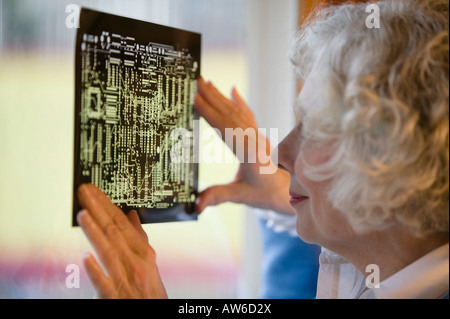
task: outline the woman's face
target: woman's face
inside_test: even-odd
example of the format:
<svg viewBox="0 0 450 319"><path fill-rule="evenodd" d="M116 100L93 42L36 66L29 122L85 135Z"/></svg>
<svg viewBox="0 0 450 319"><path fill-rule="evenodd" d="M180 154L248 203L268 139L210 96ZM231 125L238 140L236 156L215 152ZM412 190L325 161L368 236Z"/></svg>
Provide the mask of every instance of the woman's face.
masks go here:
<svg viewBox="0 0 450 319"><path fill-rule="evenodd" d="M321 245L327 246L340 240L349 240L349 237L354 234L345 217L338 211L334 209L327 195L331 180L319 181L315 181L308 178L305 174L305 162L309 164L320 164L326 162L332 154L332 149L330 144L319 144L312 141L305 140L302 136L302 120L301 118L296 126L278 146L278 151L279 167L290 173L290 186L291 204L297 213L297 231L299 235L304 241L317 243ZM307 80L302 89L299 99L299 104L314 107L314 103L321 103L318 87L314 85L313 81L308 82Z"/></svg>

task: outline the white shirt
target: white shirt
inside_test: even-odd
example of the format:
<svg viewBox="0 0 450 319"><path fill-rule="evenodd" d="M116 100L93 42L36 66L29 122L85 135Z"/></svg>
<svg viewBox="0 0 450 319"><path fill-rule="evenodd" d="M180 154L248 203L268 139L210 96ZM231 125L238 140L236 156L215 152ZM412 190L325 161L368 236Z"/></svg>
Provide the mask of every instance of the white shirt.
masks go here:
<svg viewBox="0 0 450 319"><path fill-rule="evenodd" d="M407 299L440 298L447 294L449 289L449 245L448 243L425 255L391 276L380 283L379 288L368 288L366 285L366 275L357 270L352 264L342 257L324 248L319 258L320 265L317 292L317 298L370 298Z"/></svg>

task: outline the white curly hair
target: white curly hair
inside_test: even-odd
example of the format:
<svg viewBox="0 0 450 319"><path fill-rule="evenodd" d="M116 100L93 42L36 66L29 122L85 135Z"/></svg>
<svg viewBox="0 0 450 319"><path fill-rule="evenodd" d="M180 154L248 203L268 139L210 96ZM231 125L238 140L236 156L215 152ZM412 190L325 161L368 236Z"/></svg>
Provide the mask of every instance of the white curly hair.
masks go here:
<svg viewBox="0 0 450 319"><path fill-rule="evenodd" d="M395 221L404 225L416 236L449 231L449 0L398 0L375 2L379 9L380 28L370 28L366 27L367 4L347 4L322 8L307 20L295 38L290 57L300 81L312 76L320 78L323 87L318 89L326 102L322 105L300 106L303 117L303 135L316 141L333 143L335 152L328 162L320 166L308 163L308 176L314 180L334 179L328 196L335 208L345 214L356 230L379 229L387 227Z"/></svg>

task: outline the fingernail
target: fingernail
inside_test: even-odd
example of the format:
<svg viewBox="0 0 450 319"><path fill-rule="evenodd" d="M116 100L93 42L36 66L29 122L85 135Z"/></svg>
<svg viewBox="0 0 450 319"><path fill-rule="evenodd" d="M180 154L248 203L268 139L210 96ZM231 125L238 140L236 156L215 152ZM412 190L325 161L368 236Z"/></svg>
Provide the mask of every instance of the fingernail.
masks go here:
<svg viewBox="0 0 450 319"><path fill-rule="evenodd" d="M197 197L195 201L195 212L199 215L202 211L200 207L200 202L201 202L199 197Z"/></svg>
<svg viewBox="0 0 450 319"><path fill-rule="evenodd" d="M78 223L79 225L81 220L82 219L86 217L84 217L86 214L86 209L83 209L79 211L76 216Z"/></svg>
<svg viewBox="0 0 450 319"><path fill-rule="evenodd" d="M77 192L78 196L90 196L90 192L88 184L81 184L78 188Z"/></svg>
<svg viewBox="0 0 450 319"><path fill-rule="evenodd" d="M85 260L89 259L91 257L91 253L87 252L84 252L82 256L82 259Z"/></svg>

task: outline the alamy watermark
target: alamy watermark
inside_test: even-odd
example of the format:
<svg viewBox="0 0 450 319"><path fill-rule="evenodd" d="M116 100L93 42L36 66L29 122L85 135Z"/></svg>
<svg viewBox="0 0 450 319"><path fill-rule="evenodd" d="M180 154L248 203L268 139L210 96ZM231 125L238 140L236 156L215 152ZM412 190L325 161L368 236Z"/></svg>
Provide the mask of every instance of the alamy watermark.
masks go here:
<svg viewBox="0 0 450 319"><path fill-rule="evenodd" d="M65 271L68 275L66 277L65 284L68 289L80 288L80 267L76 264L68 264L65 269ZM366 287L370 289L376 288L380 288L380 270L378 265L374 264L370 264L366 266L365 272L367 274L365 282Z"/></svg>
<svg viewBox="0 0 450 319"><path fill-rule="evenodd" d="M209 127L200 131L200 120L194 120L193 131L188 130L184 128L176 128L171 131L169 137L171 142L170 157L171 163L177 164L184 163L258 163L260 174L273 174L277 171L278 155L277 149L271 150L270 145L267 141L266 136L274 140L278 140L278 128L272 128L268 129L262 128L246 128L245 130L241 128L225 128L223 135L219 129ZM217 136L222 139L233 153L224 151L224 143L217 143ZM194 138L199 143L194 143Z"/></svg>
<svg viewBox="0 0 450 319"><path fill-rule="evenodd" d="M368 4L366 7L366 13L371 13L367 17L365 23L367 28L380 28L380 10L378 4ZM65 10L68 14L65 20L66 27L70 29L75 28L79 28L79 19L80 7L75 4L68 4Z"/></svg>
<svg viewBox="0 0 450 319"><path fill-rule="evenodd" d="M365 23L367 28L371 29L376 28L380 28L380 10L378 5L374 4L370 4L366 6L366 13L370 13L366 18Z"/></svg>
<svg viewBox="0 0 450 319"><path fill-rule="evenodd" d="M267 144L264 137L268 133L267 129L262 128L258 129L250 128L245 129L237 128L225 128L223 137L219 130L211 128L205 130L200 137L199 141L202 146L200 154L197 146L193 141L193 136L198 136L198 123L194 123L194 132L188 130L184 128L176 128L170 134L170 138L172 145L170 156L171 162L175 164L184 163L230 163L238 161L242 163L258 163L260 166L260 174L274 174L277 170L278 155L276 149L273 152L267 149ZM65 24L67 28L79 28L79 19L80 7L75 4L68 4L65 10L68 14L65 20ZM365 23L367 28L380 28L380 13L378 5L374 4L368 4L365 12L370 13L367 17ZM225 143L234 152L235 156L223 151L223 145L220 143L216 143L211 136L216 134L219 135ZM274 128L270 128L270 135L272 140L276 140L278 136L278 129Z"/></svg>
<svg viewBox="0 0 450 319"><path fill-rule="evenodd" d="M79 288L80 288L80 267L76 264L68 264L65 269L65 272L69 274L66 277L65 284L68 289Z"/></svg>
<svg viewBox="0 0 450 319"><path fill-rule="evenodd" d="M374 264L370 264L366 266L365 272L368 273L365 283L366 287L370 289L375 288L379 288L380 286L380 270L378 265Z"/></svg>
<svg viewBox="0 0 450 319"><path fill-rule="evenodd" d="M65 20L65 25L68 29L79 28L79 22L80 8L78 5L74 4L68 4L66 7L65 12L68 13Z"/></svg>

